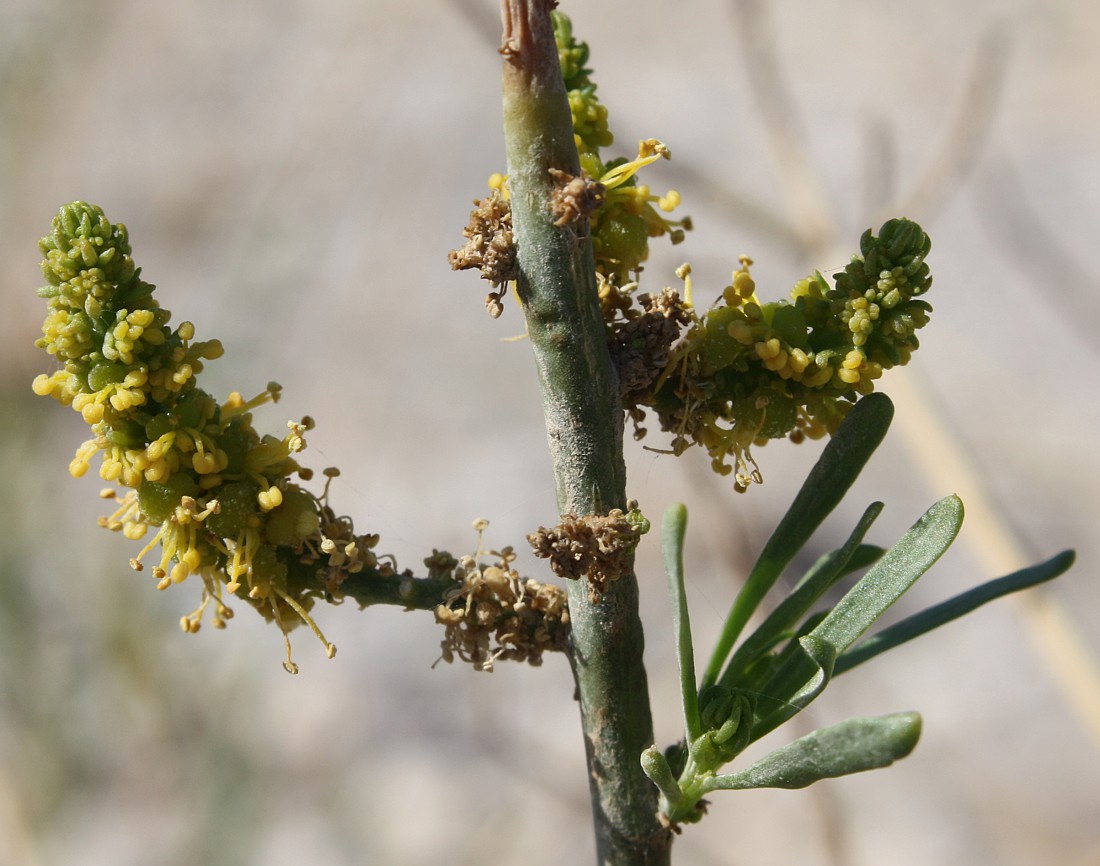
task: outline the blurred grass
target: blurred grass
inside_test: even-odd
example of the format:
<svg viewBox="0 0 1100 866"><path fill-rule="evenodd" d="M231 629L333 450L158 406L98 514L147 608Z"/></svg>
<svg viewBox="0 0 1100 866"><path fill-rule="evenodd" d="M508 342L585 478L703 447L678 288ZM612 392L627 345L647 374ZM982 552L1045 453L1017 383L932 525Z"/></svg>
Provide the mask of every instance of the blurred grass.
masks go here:
<svg viewBox="0 0 1100 866"><path fill-rule="evenodd" d="M591 858L581 745L564 664L480 676L455 667L430 670L439 638L428 619L393 611L324 610L322 624L341 652L329 663L305 635L295 635L300 678L282 675L278 635L241 610L226 632L182 636L175 623L198 596L187 584L160 594L125 565L132 545L96 528L95 480L72 481L64 467L84 435L77 417L29 393L45 359L31 346L41 319L36 243L59 203L83 196L129 225L137 259L173 314L226 343L227 357L209 368L210 390L256 392L272 377L285 385L284 402L257 419L272 430L307 412L319 420L306 455L311 466L341 465L335 500L410 565L434 546L470 550L473 517L490 517L489 543L506 545L553 516L553 493L527 346L496 341L522 330L512 309L496 324L482 314L480 287L446 269L471 199L502 164L493 2L95 2L14 0L0 8L0 276L6 310L0 324L4 536L0 537L0 864L37 864L548 863ZM1073 323L1093 320L1098 297L1086 256L1097 227L1097 118L1070 98L1096 80L1100 15L1085 0L1064 0L1036 9L1021 0L876 11L864 4L771 3L757 43L738 44L731 7L713 3L670 21L660 0L567 8L593 49L595 73L624 151L644 135L666 139L675 156L653 186L678 185L699 228L683 247L656 250L644 277L660 284L685 257L716 295L741 250L753 252L761 289L776 296L808 267L841 266L862 229L930 172L914 171L973 150L973 173L955 174L933 203L934 322L909 375L921 380L1024 547L1038 555L1078 545L1081 565L1052 590L1094 644L1099 640L1094 503L1100 495L1094 341ZM888 772L791 795L715 798L712 818L678 840L680 864L726 862L731 825L756 863L1096 862L1095 753L1007 606L869 669L862 683L841 683L807 724L913 707L926 711L925 740L911 759ZM692 506L688 580L700 640L716 631L737 577L817 451L774 444L758 454L768 483L738 499L690 453L677 462L632 449L631 491L653 515L675 498ZM829 233L800 231L779 194L786 167L754 102L751 58L767 50L800 120L804 188L817 186ZM887 442L850 506L884 498L883 539L948 491L896 436ZM674 663L657 556L645 549L640 557L658 738L678 736ZM995 24L1004 38L1002 88L980 142L966 140L963 98ZM964 528L960 549L915 591L914 608L985 578ZM1011 215L998 213L1005 173L1013 178Z"/></svg>

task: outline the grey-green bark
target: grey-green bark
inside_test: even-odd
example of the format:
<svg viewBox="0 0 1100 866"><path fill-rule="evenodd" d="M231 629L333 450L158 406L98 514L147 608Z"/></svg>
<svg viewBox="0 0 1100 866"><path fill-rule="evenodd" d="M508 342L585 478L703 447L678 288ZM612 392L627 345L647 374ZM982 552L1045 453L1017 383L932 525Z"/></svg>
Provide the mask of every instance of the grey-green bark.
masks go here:
<svg viewBox="0 0 1100 866"><path fill-rule="evenodd" d="M586 218L558 227L550 211L554 169L575 177L580 174L569 107L560 72L547 0L502 0L504 122L519 273L517 284L537 365L561 514L600 515L625 506L625 472L622 453L623 420L615 371L609 355L598 300L591 244ZM671 835L657 820L657 790L643 773L638 758L653 740L635 576L627 570L598 602L591 601L583 581L570 582L569 594L572 629L571 662L577 684L588 763L599 863L604 864L668 864Z"/></svg>

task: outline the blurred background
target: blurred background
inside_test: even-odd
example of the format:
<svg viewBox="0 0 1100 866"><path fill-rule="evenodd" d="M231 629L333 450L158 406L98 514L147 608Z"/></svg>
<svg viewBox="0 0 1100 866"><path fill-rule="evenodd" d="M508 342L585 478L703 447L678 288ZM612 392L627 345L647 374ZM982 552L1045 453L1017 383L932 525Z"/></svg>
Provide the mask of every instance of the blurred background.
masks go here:
<svg viewBox="0 0 1100 866"><path fill-rule="evenodd" d="M304 462L341 468L333 503L412 568L435 548L473 552L475 517L489 518L488 545L522 547L525 534L557 517L531 356L515 306L494 322L483 312L484 283L447 269L473 199L504 164L499 102L498 14L493 0L163 0L7 0L0 8L0 207L4 439L0 571L0 864L111 866L592 862L593 850L581 736L565 660L551 657L542 668L436 666L440 633L428 614L344 606L317 611L340 654L331 662L306 631L294 634L299 677L284 674L279 633L243 609L225 632L178 630L200 591L187 583L162 594L126 566L134 545L97 528L99 479L72 480L65 467L85 434L79 416L31 394L30 380L51 363L34 345L43 316L37 246L59 204L82 198L129 226L136 260L166 308L227 348L202 385L218 397L280 381L284 401L257 414L257 428L274 431L307 412L318 420ZM797 734L851 716L921 709L926 729L915 755L893 768L805 790L715 795L709 818L676 841L677 864L1100 864L1097 533L1100 297L1093 256L1100 224L1100 119L1096 104L1100 10L1092 0L986 0L885 4L856 0L691 3L609 0L562 5L593 50L592 64L622 154L650 135L667 141L674 158L647 171L653 188L677 187L698 228L676 249L656 244L642 283L658 290L690 259L700 302L719 294L741 252L751 254L760 295L778 299L807 271L843 268L863 230L893 215L918 219L933 237L934 315L913 364L881 381L900 408L892 433L848 501L818 534L812 554L838 544L871 499L888 503L869 540L889 545L937 498L958 491L969 509L961 540L898 606L898 617L1069 546L1080 552L1073 572L1024 600L1005 600L841 679L792 726ZM738 497L695 450L675 460L629 444L630 491L655 522L671 500L689 504L689 588L698 643L712 642L739 582L822 446L774 443L756 452L766 483ZM654 532L638 558L657 739L663 746L680 735L670 618Z"/></svg>

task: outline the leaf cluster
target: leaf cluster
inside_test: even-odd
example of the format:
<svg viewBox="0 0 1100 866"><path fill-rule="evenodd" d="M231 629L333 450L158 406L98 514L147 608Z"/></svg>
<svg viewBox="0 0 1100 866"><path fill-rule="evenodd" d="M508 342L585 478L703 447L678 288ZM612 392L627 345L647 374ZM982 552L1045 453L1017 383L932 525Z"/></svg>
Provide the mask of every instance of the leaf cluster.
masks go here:
<svg viewBox="0 0 1100 866"><path fill-rule="evenodd" d="M769 787L800 788L815 781L886 766L910 753L919 738L921 717L912 712L853 719L814 732L776 750L732 775L717 772L749 745L785 723L820 695L833 678L880 654L955 619L996 598L1054 578L1070 568L1075 554L1067 550L1041 563L981 585L863 638L876 621L937 561L957 536L964 516L959 497L949 495L932 506L892 547L885 549L863 541L884 505L872 502L841 546L818 558L784 599L742 640L742 632L776 582L828 514L838 505L887 432L894 410L887 396L875 393L861 400L841 425L767 543L735 599L700 682L696 682L682 560L687 514L683 505L672 505L665 514L663 546L677 628L685 740L663 754L653 747L643 755L643 767L662 791L662 808L672 824L699 820L702 796L713 790ZM864 569L868 569L833 606L818 607L825 593L845 578Z"/></svg>

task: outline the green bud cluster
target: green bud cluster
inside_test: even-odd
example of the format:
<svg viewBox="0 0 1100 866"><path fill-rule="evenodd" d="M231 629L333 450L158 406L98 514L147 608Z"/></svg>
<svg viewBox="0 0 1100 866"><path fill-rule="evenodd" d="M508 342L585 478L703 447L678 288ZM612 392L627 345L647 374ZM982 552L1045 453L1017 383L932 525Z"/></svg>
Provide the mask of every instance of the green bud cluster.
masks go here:
<svg viewBox="0 0 1100 866"><path fill-rule="evenodd" d="M641 755L642 770L661 791L662 811L678 824L695 823L705 815L705 801L701 799L708 781L712 780L719 769L739 755L750 744L756 704L754 693L741 689L715 684L704 689L698 696L698 709L701 732L691 740L682 740L662 752L652 746Z"/></svg>
<svg viewBox="0 0 1100 866"><path fill-rule="evenodd" d="M40 240L47 285L38 291L49 307L38 346L62 362L60 370L36 377L33 389L79 411L93 434L78 450L69 470L76 478L85 474L94 455L102 454L99 475L126 491L105 490L103 496L117 501L117 511L100 523L137 541L152 527L155 536L130 564L140 572L143 557L159 544L162 556L152 571L161 589L196 574L203 585L200 607L180 622L185 631L198 631L206 607L214 606L214 625L221 628L232 613L223 600L228 593L248 602L286 633L300 621L309 624L332 655L334 651L308 614L317 599L338 597L342 579L365 568L385 571L372 551L378 537L356 535L349 519L336 516L327 503L327 492L319 498L290 479L312 477L292 456L306 446L303 436L313 421L291 422L284 438L256 433L250 410L279 396L275 382L251 401L234 392L221 404L195 384L205 362L222 356L219 341L195 342L192 323L169 328L170 313L160 307L133 261L126 226L110 223L100 208L78 201L61 208L48 235ZM287 642L287 668L295 671Z"/></svg>
<svg viewBox="0 0 1100 866"><path fill-rule="evenodd" d="M902 218L885 223L876 237L869 229L861 238L861 251L829 287L820 272L796 283L789 301L759 303L746 257L715 305L700 316L690 311L690 269L684 269L686 320L692 321L679 343L669 352L669 362L648 390L631 392L627 407L637 426L647 410L656 412L662 429L673 434L672 452L680 453L695 443L706 448L717 473L734 474L739 491L761 478L750 449L775 438L817 438L833 432L858 398L874 391L874 382L888 368L906 363L918 345L915 331L927 323L931 307L920 297L932 284L925 258L931 242L918 224ZM612 321L612 330L624 327Z"/></svg>
<svg viewBox="0 0 1100 866"><path fill-rule="evenodd" d="M700 716L703 732L689 747L689 753L697 771L703 773L716 770L736 757L750 742L755 700L751 693L715 684L703 691L699 698Z"/></svg>
<svg viewBox="0 0 1100 866"><path fill-rule="evenodd" d="M615 157L605 161L599 150L610 146L614 140L608 124L608 111L596 95L596 85L590 80L591 70L587 66L590 54L588 45L575 39L570 18L556 10L551 14L563 78L568 95L582 173L591 181L599 185L601 204L590 215L590 227L596 270L608 289L613 292L635 280L649 254L649 239L667 235L673 244L680 243L691 226L690 217L674 220L667 217L682 202L679 193L672 189L662 196L652 194L648 185L639 182L637 172L659 158L670 159L669 149L655 138L640 142L637 158Z"/></svg>
<svg viewBox="0 0 1100 866"><path fill-rule="evenodd" d="M685 231L691 228L690 218L672 220L667 217L680 203L680 195L674 189L661 196L653 194L648 186L638 181L637 172L659 158L670 158L668 148L654 138L640 142L637 158L616 157L606 161L600 151L614 142L608 123L608 110L599 100L587 66L590 54L587 44L576 40L569 17L555 10L552 18L559 59L570 105L581 169L587 179L599 185L602 202L589 216L596 268L602 279L618 286L625 285L635 278L648 256L650 239L667 235L674 244L683 240Z"/></svg>
<svg viewBox="0 0 1100 866"><path fill-rule="evenodd" d="M931 306L918 298L927 291L932 281L926 259L932 242L915 222L895 218L884 224L876 238L869 229L861 238L861 251L835 279L836 286L824 295L828 310L820 303L815 304L808 298L804 305L808 320L814 321L815 317L846 325L852 345L861 348L867 357L884 368L906 363L919 344L915 331L927 324Z"/></svg>
<svg viewBox="0 0 1100 866"><path fill-rule="evenodd" d="M554 10L551 15L562 74L569 100L575 133L580 140L579 149L594 153L600 148L610 146L613 142L613 136L608 126L608 110L596 97L596 86L590 79L591 69L586 68L590 53L588 43L578 42L573 35L571 20L563 14Z"/></svg>

